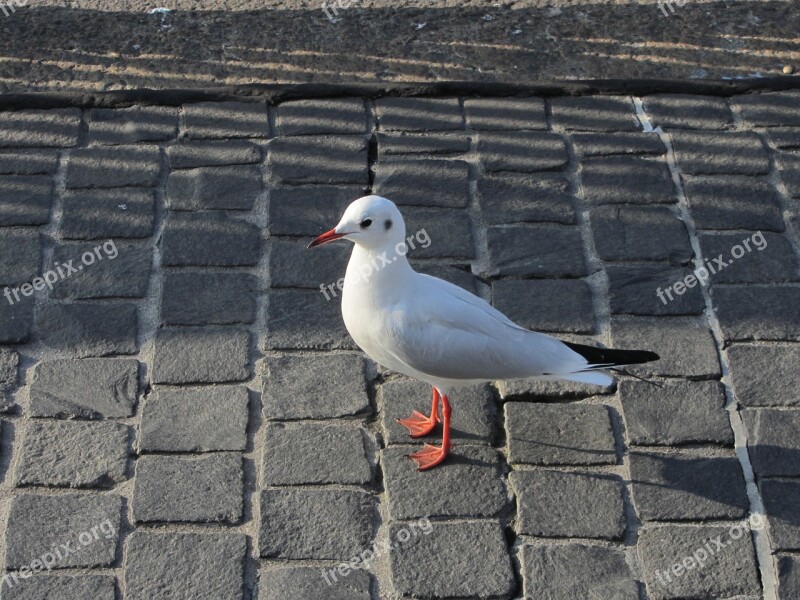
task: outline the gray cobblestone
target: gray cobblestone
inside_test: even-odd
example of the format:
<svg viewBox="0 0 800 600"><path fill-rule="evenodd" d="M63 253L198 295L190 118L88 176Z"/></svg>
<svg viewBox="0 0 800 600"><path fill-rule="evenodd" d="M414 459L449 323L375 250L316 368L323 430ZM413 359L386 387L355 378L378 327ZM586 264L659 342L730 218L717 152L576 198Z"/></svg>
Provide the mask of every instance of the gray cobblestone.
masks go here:
<svg viewBox="0 0 800 600"><path fill-rule="evenodd" d="M75 360L68 359L41 362L36 366L30 390L30 415L36 417L72 417L85 419L127 417L132 416L138 393L138 361L130 359L97 359Z"/></svg>
<svg viewBox="0 0 800 600"><path fill-rule="evenodd" d="M732 125L733 120L731 111L724 98L720 97L679 94L657 94L643 98L643 106L653 126L665 128L692 129L726 129Z"/></svg>
<svg viewBox="0 0 800 600"><path fill-rule="evenodd" d="M530 172L563 169L569 161L563 136L549 132L527 131L516 132L482 132L477 135L477 152L487 172L508 171Z"/></svg>
<svg viewBox="0 0 800 600"><path fill-rule="evenodd" d="M3 596L4 600L39 600L43 598L50 600L73 600L77 598L91 598L95 600L115 600L115 580L113 576L102 575L59 576L39 573L35 576L7 588ZM13 579L9 580L13 583Z"/></svg>
<svg viewBox="0 0 800 600"><path fill-rule="evenodd" d="M151 236L154 230L155 210L155 197L153 191L141 189L130 188L126 189L68 191L63 196L63 203L61 227L61 236L66 239L143 238Z"/></svg>
<svg viewBox="0 0 800 600"><path fill-rule="evenodd" d="M715 311L718 316L723 334L726 340L800 340L800 287L756 285L741 286L712 287L712 297Z"/></svg>
<svg viewBox="0 0 800 600"><path fill-rule="evenodd" d="M730 233L700 236L701 249L704 257L709 260L722 255L728 266L711 276L712 284L733 283L780 283L798 281L798 264L791 244L783 235L768 232L764 232L760 235L764 245L757 245L750 236L739 233ZM732 258L732 250L736 245L744 250L751 248L739 259Z"/></svg>
<svg viewBox="0 0 800 600"><path fill-rule="evenodd" d="M420 134L401 132L378 132L377 137L380 154L385 156L422 154L429 155L452 154L460 154L468 152L470 147L470 140L465 134L453 133L426 133Z"/></svg>
<svg viewBox="0 0 800 600"><path fill-rule="evenodd" d="M39 174L51 175L55 173L58 166L59 158L57 150L40 149L22 149L0 150L0 174L36 175Z"/></svg>
<svg viewBox="0 0 800 600"><path fill-rule="evenodd" d="M198 167L236 165L252 164L262 162L262 152L260 147L252 142L241 140L226 140L224 141L187 141L167 147L166 151L171 169L190 169Z"/></svg>
<svg viewBox="0 0 800 600"><path fill-rule="evenodd" d="M535 598L539 600L561 600L565 598L578 598L612 600L639 600L639 589L633 578L624 553L616 549L582 544L552 545L523 545L521 551L522 570L526 598Z"/></svg>
<svg viewBox="0 0 800 600"><path fill-rule="evenodd" d="M552 222L566 224L576 223L575 201L569 191L569 183L563 176L546 173L527 175L504 173L483 177L477 182L482 215L489 224L503 224L519 222Z"/></svg>
<svg viewBox="0 0 800 600"><path fill-rule="evenodd" d="M761 139L753 132L676 131L671 134L676 159L680 168L684 173L696 175L711 174L730 174L753 175L769 173L769 159Z"/></svg>
<svg viewBox="0 0 800 600"><path fill-rule="evenodd" d="M371 545L374 533L374 521L377 515L375 497L363 492L332 489L284 489L262 491L261 496L261 525L259 537L259 553L262 558L297 559L326 559L347 561L356 556ZM296 520L295 515L303 515L302 520Z"/></svg>
<svg viewBox="0 0 800 600"><path fill-rule="evenodd" d="M340 295L328 301L320 290L277 289L270 291L266 315L267 336L264 344L271 349L355 349L354 344L348 334L341 318L340 305Z"/></svg>
<svg viewBox="0 0 800 600"><path fill-rule="evenodd" d="M504 98L500 99L488 98L481 98L465 99L464 104L467 125L470 129L495 131L532 129L537 130L543 130L547 129L545 102L542 98L531 97L527 98Z"/></svg>
<svg viewBox="0 0 800 600"><path fill-rule="evenodd" d="M492 283L492 302L495 307L517 324L532 330L548 332L593 333L595 329L595 323L591 289L584 280L570 280L566 279L546 280L500 280ZM569 303L565 304L564 298L569 298Z"/></svg>
<svg viewBox="0 0 800 600"><path fill-rule="evenodd" d="M87 141L91 144L110 145L131 144L142 142L157 142L175 139L177 134L178 118L177 108L172 107L150 106L135 106L127 109L94 109L89 112Z"/></svg>
<svg viewBox="0 0 800 600"><path fill-rule="evenodd" d="M731 367L731 376L737 401L744 405L753 407L768 406L800 405L800 398L796 391L800 385L800 373L795 367L800 361L800 345L794 344L749 345L738 344L730 346L727 352Z"/></svg>
<svg viewBox="0 0 800 600"><path fill-rule="evenodd" d="M204 167L174 171L169 175L166 191L166 206L173 210L205 210L210 209L233 210L252 210L257 196L262 192L261 174L258 166L225 166L223 167Z"/></svg>
<svg viewBox="0 0 800 600"><path fill-rule="evenodd" d="M110 566L114 563L118 544L122 504L121 497L112 494L104 495L75 494L52 496L37 495L25 493L14 497L10 504L8 527L5 538L6 544L5 565L7 569L17 569L27 565L47 552L52 552L53 547L63 549L64 556L55 564L53 568ZM69 544L71 552L65 550L61 544ZM85 544L87 534L92 539ZM85 541L80 541L82 533Z"/></svg>
<svg viewBox="0 0 800 600"><path fill-rule="evenodd" d="M768 135L777 148L785 150L795 150L800 148L800 129L796 128L781 128L770 128L768 131Z"/></svg>
<svg viewBox="0 0 800 600"><path fill-rule="evenodd" d="M773 187L764 181L751 178L711 177L694 177L685 179L685 190L693 219L698 229L739 229L783 231L784 227L780 205Z"/></svg>
<svg viewBox="0 0 800 600"><path fill-rule="evenodd" d="M342 214L351 201L362 195L357 187L333 186L300 186L272 189L270 193L270 200L268 208L268 232L272 235L316 236L334 227L338 222Z"/></svg>
<svg viewBox="0 0 800 600"><path fill-rule="evenodd" d="M30 282L40 273L40 269L42 249L42 242L38 230L29 228L15 229L0 229L0 281L4 284L18 284Z"/></svg>
<svg viewBox="0 0 800 600"><path fill-rule="evenodd" d="M0 226L21 225L41 225L49 222L53 195L53 179L48 176L41 176L1 175L0 180Z"/></svg>
<svg viewBox="0 0 800 600"><path fill-rule="evenodd" d="M270 283L272 288L291 287L309 288L320 292L320 286L335 283L343 277L352 248L349 243L330 244L316 249L312 252L307 252L306 248L308 244L307 240L295 241L273 239L270 243L271 250L269 257ZM335 287L334 291L339 295L342 291ZM326 292L331 295L330 289Z"/></svg>
<svg viewBox="0 0 800 600"><path fill-rule="evenodd" d="M793 598L800 597L800 558L792 555L779 555L777 558L777 566L779 585L779 594L778 596L780 600L790 600Z"/></svg>
<svg viewBox="0 0 800 600"><path fill-rule="evenodd" d="M629 133L573 133L571 136L576 152L579 156L646 155L662 155L666 153L666 149L657 134Z"/></svg>
<svg viewBox="0 0 800 600"><path fill-rule="evenodd" d="M128 426L109 422L44 422L34 421L26 426L13 479L17 486L34 485L68 487L111 487L127 478L126 469L128 454Z"/></svg>
<svg viewBox="0 0 800 600"><path fill-rule="evenodd" d="M241 454L232 453L216 453L198 457L147 456L137 459L132 504L134 520L138 523L147 522L198 522L203 523L218 522L234 524L241 521L243 508L243 475Z"/></svg>
<svg viewBox="0 0 800 600"><path fill-rule="evenodd" d="M369 483L372 478L371 467L367 455L365 441L366 431L360 427L319 424L292 424L270 423L265 430L265 447L262 464L263 479L266 485L291 485L332 483L357 485Z"/></svg>
<svg viewBox="0 0 800 600"><path fill-rule="evenodd" d="M129 302L112 304L93 302L69 304L59 302L38 306L36 319L42 342L48 347L58 350L69 350L77 357L104 356L115 354L134 354L138 351L137 336L137 306Z"/></svg>
<svg viewBox="0 0 800 600"><path fill-rule="evenodd" d="M375 177L374 190L376 194L392 199L397 205L412 205L439 206L455 208L468 206L470 198L469 166L465 161L420 160L382 161L375 168Z"/></svg>
<svg viewBox="0 0 800 600"><path fill-rule="evenodd" d="M670 172L665 161L661 159L644 158L635 156L611 156L585 159L581 164L581 178L584 197L592 203L603 204L629 203L635 204L674 203L677 198Z"/></svg>
<svg viewBox="0 0 800 600"><path fill-rule="evenodd" d="M509 462L544 465L616 464L617 457L608 406L602 405L553 404L538 404L518 402L510 402L505 405L505 422L508 439Z"/></svg>
<svg viewBox="0 0 800 600"><path fill-rule="evenodd" d="M408 235L416 235L424 230L431 239L431 243L426 249L419 245L408 253L409 258L451 258L470 259L475 256L475 248L472 225L469 214L462 210L453 209L422 207L412 207L404 210L403 214Z"/></svg>
<svg viewBox="0 0 800 600"><path fill-rule="evenodd" d="M284 102L276 107L276 125L279 133L286 136L346 133L366 133L367 119L364 102L361 98L346 98L344 99L314 100L299 100Z"/></svg>
<svg viewBox="0 0 800 600"><path fill-rule="evenodd" d="M488 254L490 266L489 276L505 275L533 277L580 277L589 274L584 254L580 230L574 227L568 227L544 225L513 225L504 227L492 226L487 229Z"/></svg>
<svg viewBox="0 0 800 600"><path fill-rule="evenodd" d="M787 153L782 153L777 156L778 171L792 198L800 198L800 157Z"/></svg>
<svg viewBox="0 0 800 600"><path fill-rule="evenodd" d="M256 138L269 136L269 125L265 102L225 102L221 103L205 102L207 103L188 104L183 106L183 111L185 122L184 136L192 139L235 138Z"/></svg>
<svg viewBox="0 0 800 600"><path fill-rule="evenodd" d="M10 305L4 297L0 303L0 343L4 344L23 343L29 339L33 325L33 321L34 303L33 298L28 298L21 296L20 301Z"/></svg>
<svg viewBox="0 0 800 600"><path fill-rule="evenodd" d="M81 115L80 109L70 108L69 109L53 110L37 109L0 112L0 147L67 147L77 145Z"/></svg>
<svg viewBox="0 0 800 600"><path fill-rule="evenodd" d="M542 470L530 471L514 471L509 477L516 492L518 508L517 533L543 537L567 537L621 539L625 531L625 519L622 494L623 489L622 480L614 476Z"/></svg>
<svg viewBox="0 0 800 600"><path fill-rule="evenodd" d="M17 352L8 349L0 348L0 412L4 412L12 407L11 401L9 395L12 389L16 386L18 378L19 356Z"/></svg>
<svg viewBox="0 0 800 600"><path fill-rule="evenodd" d="M161 323L165 325L190 325L252 323L256 315L256 296L257 280L252 275L232 272L211 272L196 270L182 270L164 272L161 294Z"/></svg>
<svg viewBox="0 0 800 600"><path fill-rule="evenodd" d="M742 415L748 431L748 448L754 472L760 477L800 477L800 412L781 410L774 408L759 409L743 411Z"/></svg>
<svg viewBox="0 0 800 600"><path fill-rule="evenodd" d="M468 446L456 445L450 453L446 467L439 470L436 479L428 477L428 473L419 471L416 464L406 456L416 448L408 446L392 447L383 450L381 460L390 515L395 520L419 519L425 517L492 517L504 510L509 500L504 482L503 471L497 452L493 449L480 446Z"/></svg>
<svg viewBox="0 0 800 600"><path fill-rule="evenodd" d="M297 419L319 419L353 415L365 411L369 406L367 391L364 358L353 354L323 354L312 356L294 356L268 357L265 361L266 370L263 381L263 410L266 418L282 420Z"/></svg>
<svg viewBox="0 0 800 600"><path fill-rule="evenodd" d="M425 98L387 98L376 101L376 111L380 129L384 131L415 131L448 130L463 129L463 120L458 99L454 98L437 99Z"/></svg>
<svg viewBox="0 0 800 600"><path fill-rule="evenodd" d="M695 279L695 285L690 288L683 286L684 293L680 296L673 286L677 282L682 282L693 271L688 267L673 266L666 263L643 264L610 264L605 267L609 281L609 292L611 313L615 315L622 314L647 316L686 315L699 315L704 311L705 305L700 286ZM658 290L663 290L663 300L658 294Z"/></svg>
<svg viewBox="0 0 800 600"><path fill-rule="evenodd" d="M214 383L242 381L249 378L250 372L248 355L249 351L250 334L246 331L237 329L196 329L169 328L159 330L156 335L153 362L152 381L156 383L172 383L176 384L197 383Z"/></svg>
<svg viewBox="0 0 800 600"><path fill-rule="evenodd" d="M686 264L692 259L693 253L686 228L682 221L668 207L620 206L601 206L594 209L591 214L592 231L596 250L601 259L608 261L666 261L676 264Z"/></svg>
<svg viewBox="0 0 800 600"><path fill-rule="evenodd" d="M800 94L794 91L766 93L735 96L731 101L732 105L739 110L743 118L749 125L766 126L800 126L800 117L797 112L797 107L800 102Z"/></svg>
<svg viewBox="0 0 800 600"><path fill-rule="evenodd" d="M284 568L265 568L260 571L259 582L258 600L306 600L320 598L328 600L371 600L370 590L372 582L370 574L364 570L351 570L346 577L341 577L336 569L329 575L330 585L321 575L320 569L315 567L286 567Z"/></svg>
<svg viewBox="0 0 800 600"><path fill-rule="evenodd" d="M800 550L800 526L796 513L796 500L800 494L800 480L794 479L764 479L759 482L759 486L766 511L772 545L772 550Z"/></svg>
<svg viewBox="0 0 800 600"><path fill-rule="evenodd" d="M706 442L733 446L734 439L725 405L724 391L720 383L715 381L677 381L663 382L661 389L646 382L632 381L623 381L618 385L630 442L637 445L671 445Z"/></svg>
<svg viewBox="0 0 800 600"><path fill-rule="evenodd" d="M167 533L148 531L135 531L128 540L125 564L125 591L127 600L151 600L158 597L183 597L195 600L243 600L244 565L247 547L246 535L234 533Z"/></svg>
<svg viewBox="0 0 800 600"><path fill-rule="evenodd" d="M155 186L158 180L160 169L161 154L158 146L146 146L133 145L127 146L85 148L73 150L67 162L66 188L111 188L125 186Z"/></svg>
<svg viewBox="0 0 800 600"><path fill-rule="evenodd" d="M146 452L185 452L242 451L246 449L246 430L248 422L249 394L244 386L217 386L206 387L157 388L147 399L143 406L140 433L140 450Z"/></svg>
<svg viewBox="0 0 800 600"><path fill-rule="evenodd" d="M48 270L57 271L56 262L60 266L73 262L80 271L56 282L50 295L54 298L143 298L148 289L153 252L152 248L140 245L113 242L117 254L113 259L105 250L104 244L93 243L61 244L55 247L51 261L47 266ZM85 253L93 254L97 247L103 247L102 258L89 265L81 265L81 256Z"/></svg>
<svg viewBox="0 0 800 600"><path fill-rule="evenodd" d="M641 126L635 114L635 110L632 100L628 97L570 97L554 98L550 100L553 125L569 130L588 131L641 131Z"/></svg>
<svg viewBox="0 0 800 600"><path fill-rule="evenodd" d="M247 266L256 264L260 256L260 233L257 227L244 221L232 219L223 214L213 213L204 214L172 214L167 218L161 243L163 266Z"/></svg>
<svg viewBox="0 0 800 600"><path fill-rule="evenodd" d="M268 149L272 180L276 182L292 184L305 183L336 184L358 184L366 186L368 182L368 162L366 137L360 136L326 135L328 136L306 136L286 138L277 138L270 141ZM337 160L330 160L333 155Z"/></svg>

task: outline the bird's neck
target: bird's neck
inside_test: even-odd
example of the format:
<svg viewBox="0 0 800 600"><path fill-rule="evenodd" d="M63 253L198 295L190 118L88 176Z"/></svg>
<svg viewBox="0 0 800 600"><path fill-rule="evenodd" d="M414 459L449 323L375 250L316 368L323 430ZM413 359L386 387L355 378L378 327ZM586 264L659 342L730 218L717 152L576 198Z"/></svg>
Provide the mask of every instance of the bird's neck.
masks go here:
<svg viewBox="0 0 800 600"><path fill-rule="evenodd" d="M346 270L345 286L360 286L364 285L375 288L385 283L395 286L402 285L413 276L414 272L405 256L397 253L394 247L374 249L366 248L356 244Z"/></svg>

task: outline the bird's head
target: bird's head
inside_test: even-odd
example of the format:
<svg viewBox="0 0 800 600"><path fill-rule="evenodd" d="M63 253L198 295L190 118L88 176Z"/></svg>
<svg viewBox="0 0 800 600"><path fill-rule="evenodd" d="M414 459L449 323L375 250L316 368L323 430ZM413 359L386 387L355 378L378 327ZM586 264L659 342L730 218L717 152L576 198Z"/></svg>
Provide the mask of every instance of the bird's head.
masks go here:
<svg viewBox="0 0 800 600"><path fill-rule="evenodd" d="M345 211L337 226L317 237L309 244L308 249L339 239L345 239L371 250L378 250L384 248L391 248L404 241L406 233L404 221L396 205L388 199L375 195L368 195L360 198L352 202Z"/></svg>

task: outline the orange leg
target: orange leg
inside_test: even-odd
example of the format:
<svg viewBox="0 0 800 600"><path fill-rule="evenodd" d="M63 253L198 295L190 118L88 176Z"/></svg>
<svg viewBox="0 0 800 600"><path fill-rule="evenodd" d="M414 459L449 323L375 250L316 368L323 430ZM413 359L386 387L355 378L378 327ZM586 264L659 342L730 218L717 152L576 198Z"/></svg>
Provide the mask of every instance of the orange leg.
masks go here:
<svg viewBox="0 0 800 600"><path fill-rule="evenodd" d="M421 450L408 456L417 463L420 471L430 469L442 463L448 454L451 445L450 440L450 424L451 408L447 396L441 396L442 401L443 429L442 446L438 447L426 443Z"/></svg>
<svg viewBox="0 0 800 600"><path fill-rule="evenodd" d="M438 422L438 405L440 396L438 390L433 389L431 412L429 417L415 410L409 418L405 419L397 419L398 423L406 427L410 433L410 437L415 438L421 437L430 434Z"/></svg>

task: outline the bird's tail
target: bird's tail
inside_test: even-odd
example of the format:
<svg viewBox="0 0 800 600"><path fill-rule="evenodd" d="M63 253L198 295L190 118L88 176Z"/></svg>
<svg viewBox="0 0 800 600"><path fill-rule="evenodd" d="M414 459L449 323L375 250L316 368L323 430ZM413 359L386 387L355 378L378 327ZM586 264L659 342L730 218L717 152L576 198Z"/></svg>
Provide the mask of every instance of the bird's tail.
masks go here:
<svg viewBox="0 0 800 600"><path fill-rule="evenodd" d="M581 371L562 377L567 380L598 385L609 385L613 383L613 378L602 370L604 369L612 369L619 366L646 363L660 359L658 354L648 351L607 349L566 342L561 342L584 358L588 363Z"/></svg>

